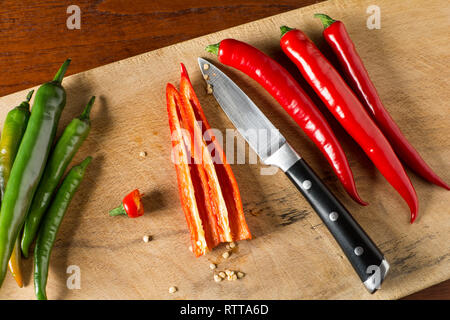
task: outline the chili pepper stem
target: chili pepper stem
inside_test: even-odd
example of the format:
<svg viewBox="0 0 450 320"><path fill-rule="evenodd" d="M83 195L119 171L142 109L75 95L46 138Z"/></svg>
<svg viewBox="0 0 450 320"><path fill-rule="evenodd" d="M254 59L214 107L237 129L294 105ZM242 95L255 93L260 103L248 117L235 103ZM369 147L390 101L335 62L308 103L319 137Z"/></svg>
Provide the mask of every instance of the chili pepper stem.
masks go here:
<svg viewBox="0 0 450 320"><path fill-rule="evenodd" d="M31 99L34 92L34 90L31 90L28 94L26 98L26 101L29 102L30 102Z"/></svg>
<svg viewBox="0 0 450 320"><path fill-rule="evenodd" d="M31 90L28 94L25 101L24 101L17 107L22 108L28 110L29 110L30 106L30 104L29 103L34 92L34 90Z"/></svg>
<svg viewBox="0 0 450 320"><path fill-rule="evenodd" d="M320 19L323 25L324 29L328 28L329 26L335 22L337 21L333 19L332 18L325 14L319 13L316 14L314 14L314 17Z"/></svg>
<svg viewBox="0 0 450 320"><path fill-rule="evenodd" d="M71 59L67 59L60 68L56 74L53 80L55 82L60 84L61 83L64 76L71 61Z"/></svg>
<svg viewBox="0 0 450 320"><path fill-rule="evenodd" d="M88 120L90 116L90 113L96 97L94 96L92 96L85 108L80 117L81 120Z"/></svg>
<svg viewBox="0 0 450 320"><path fill-rule="evenodd" d="M290 31L294 29L287 26L281 26L280 28L281 32L281 36L285 36L283 35Z"/></svg>
<svg viewBox="0 0 450 320"><path fill-rule="evenodd" d="M122 203L121 205L113 209L109 212L110 217L111 216L126 215L126 212Z"/></svg>
<svg viewBox="0 0 450 320"><path fill-rule="evenodd" d="M206 51L216 55L218 55L220 43L218 43L216 44L208 45L205 49Z"/></svg>

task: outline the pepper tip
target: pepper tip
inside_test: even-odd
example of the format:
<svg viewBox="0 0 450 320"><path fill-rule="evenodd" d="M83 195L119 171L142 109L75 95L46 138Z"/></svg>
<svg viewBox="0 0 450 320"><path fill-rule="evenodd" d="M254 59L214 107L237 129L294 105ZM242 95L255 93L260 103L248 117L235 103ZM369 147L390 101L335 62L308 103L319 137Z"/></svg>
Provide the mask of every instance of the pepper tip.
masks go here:
<svg viewBox="0 0 450 320"><path fill-rule="evenodd" d="M189 76L186 68L184 64L182 62L180 63L181 75L182 79L183 77L189 79Z"/></svg>

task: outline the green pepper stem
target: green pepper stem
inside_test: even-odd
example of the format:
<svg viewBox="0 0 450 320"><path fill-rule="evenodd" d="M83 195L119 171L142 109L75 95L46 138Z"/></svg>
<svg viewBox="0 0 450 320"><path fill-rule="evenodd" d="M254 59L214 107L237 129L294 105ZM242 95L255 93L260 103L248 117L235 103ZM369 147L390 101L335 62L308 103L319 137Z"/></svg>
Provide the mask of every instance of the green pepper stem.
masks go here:
<svg viewBox="0 0 450 320"><path fill-rule="evenodd" d="M320 19L323 25L324 29L326 29L332 24L337 21L333 19L332 18L325 14L319 13L316 14L314 14L314 17Z"/></svg>
<svg viewBox="0 0 450 320"><path fill-rule="evenodd" d="M56 74L53 80L55 82L61 84L63 78L71 61L71 59L67 59L60 68Z"/></svg>
<svg viewBox="0 0 450 320"><path fill-rule="evenodd" d="M30 106L30 104L29 103L34 92L34 90L31 90L27 95L26 100L21 103L18 107L21 108L28 110L29 110Z"/></svg>
<svg viewBox="0 0 450 320"><path fill-rule="evenodd" d="M282 38L286 33L292 30L294 30L294 29L284 25L285 26L282 26L280 27L281 33Z"/></svg>
<svg viewBox="0 0 450 320"><path fill-rule="evenodd" d="M126 212L123 206L123 204L121 204L121 205L113 209L109 212L110 217L111 216L126 215Z"/></svg>
<svg viewBox="0 0 450 320"><path fill-rule="evenodd" d="M95 96L92 96L85 108L80 117L81 120L89 120L91 110L95 100Z"/></svg>
<svg viewBox="0 0 450 320"><path fill-rule="evenodd" d="M26 101L29 102L30 102L31 99L34 92L34 90L31 90L28 94L26 98Z"/></svg>
<svg viewBox="0 0 450 320"><path fill-rule="evenodd" d="M206 46L205 50L208 52L212 53L213 54L218 55L220 43L216 43L218 44L214 44Z"/></svg>

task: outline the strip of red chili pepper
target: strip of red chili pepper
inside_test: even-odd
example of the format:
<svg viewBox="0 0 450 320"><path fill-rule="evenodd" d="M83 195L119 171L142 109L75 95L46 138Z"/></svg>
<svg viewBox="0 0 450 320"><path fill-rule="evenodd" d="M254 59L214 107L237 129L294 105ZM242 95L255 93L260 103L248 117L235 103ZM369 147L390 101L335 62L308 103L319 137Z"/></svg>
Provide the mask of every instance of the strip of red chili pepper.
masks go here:
<svg viewBox="0 0 450 320"><path fill-rule="evenodd" d="M350 85L371 116L389 140L395 151L405 164L418 174L430 182L446 189L450 190L449 185L442 180L428 165L413 146L409 142L403 134L398 126L385 108L369 75L344 25L341 21L337 21L324 14L315 14L315 17L320 18L324 26L323 36L336 55Z"/></svg>
<svg viewBox="0 0 450 320"><path fill-rule="evenodd" d="M214 146L214 150L210 150L214 153L213 171L216 173L207 171L210 176L216 176L219 184L218 190L226 205L226 210L231 239L224 237L220 241L235 241L247 239L251 239L251 234L245 219L241 198L237 182L220 144L215 137L208 122L198 99L193 88L185 66L181 63L181 71L180 92L186 114L186 118L192 124L202 123L200 134L204 137L208 137L208 139ZM205 155L203 158L209 157L209 148L205 146ZM210 190L212 194L217 191ZM218 212L218 214L223 214L223 212ZM205 158L202 163L205 164Z"/></svg>
<svg viewBox="0 0 450 320"><path fill-rule="evenodd" d="M220 242L227 241L232 241L232 237L229 222L226 203L222 194L221 189L211 156L203 137L202 128L198 124L193 106L192 98L189 96L190 92L187 88L190 84L188 76L183 64L181 64L180 97L181 103L180 110L182 126L189 134L191 148L189 148L192 158L194 164L191 164L191 168L195 170L199 178L197 184L194 178L193 183L196 188L196 198L201 197L204 199L197 199L197 203L200 202L205 204L205 210L200 210L204 206L198 205L207 243L209 248L216 247ZM200 182L201 186L197 186Z"/></svg>
<svg viewBox="0 0 450 320"><path fill-rule="evenodd" d="M411 223L416 219L418 208L418 202L415 190L400 161L388 141L361 104L356 96L331 64L308 37L302 31L288 28L283 26L280 43L283 50L290 59L295 63L302 74L327 107L344 128L362 148L386 179L400 194L404 198L411 210Z"/></svg>
<svg viewBox="0 0 450 320"><path fill-rule="evenodd" d="M110 216L122 215L126 215L131 218L141 217L144 213L144 209L140 193L138 189L135 189L125 196L120 206L110 211Z"/></svg>
<svg viewBox="0 0 450 320"><path fill-rule="evenodd" d="M368 205L359 196L357 192L352 172L344 152L327 121L317 108L309 97L288 71L271 58L259 50L243 42L232 39L224 39L219 44L207 46L206 51L217 54L220 62L224 64L235 68L243 72L252 78L265 88L290 115L316 145L326 158L337 176L350 196L357 202L362 205Z"/></svg>
<svg viewBox="0 0 450 320"><path fill-rule="evenodd" d="M200 179L197 174L196 165L191 162L189 153L184 141L182 132L181 115L180 109L182 104L180 95L176 88L171 84L167 84L166 89L166 95L167 107L173 152L172 154L176 169L179 193L183 211L190 231L192 251L197 257L203 255L208 251L208 247L202 222L202 216L205 216L206 205L201 202L201 192L197 192L197 198L196 193L199 189L198 179Z"/></svg>

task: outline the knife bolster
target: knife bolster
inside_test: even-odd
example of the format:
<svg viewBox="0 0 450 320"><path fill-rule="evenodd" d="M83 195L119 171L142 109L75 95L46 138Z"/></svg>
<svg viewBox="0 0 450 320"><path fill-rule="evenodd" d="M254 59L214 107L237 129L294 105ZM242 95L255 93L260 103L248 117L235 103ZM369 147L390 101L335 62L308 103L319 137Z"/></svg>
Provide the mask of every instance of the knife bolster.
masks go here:
<svg viewBox="0 0 450 320"><path fill-rule="evenodd" d="M286 141L281 147L268 157L264 161L265 164L275 166L279 168L284 172L285 172L294 165L297 161L301 159L301 158L289 144Z"/></svg>

